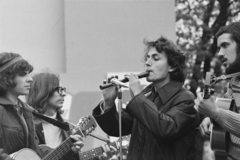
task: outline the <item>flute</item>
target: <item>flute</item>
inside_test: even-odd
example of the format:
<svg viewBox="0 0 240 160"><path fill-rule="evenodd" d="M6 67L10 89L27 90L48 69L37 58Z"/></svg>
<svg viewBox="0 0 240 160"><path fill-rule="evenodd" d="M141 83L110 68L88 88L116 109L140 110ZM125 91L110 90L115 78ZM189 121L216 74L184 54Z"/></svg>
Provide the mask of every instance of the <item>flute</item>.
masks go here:
<svg viewBox="0 0 240 160"><path fill-rule="evenodd" d="M106 84L100 85L100 89L102 90L109 87L113 86L113 83L110 83ZM148 76L149 74L149 72L143 72L137 75L139 79L140 78L143 78ZM125 82L129 82L129 79L128 78L124 78L124 79L118 81L125 83Z"/></svg>

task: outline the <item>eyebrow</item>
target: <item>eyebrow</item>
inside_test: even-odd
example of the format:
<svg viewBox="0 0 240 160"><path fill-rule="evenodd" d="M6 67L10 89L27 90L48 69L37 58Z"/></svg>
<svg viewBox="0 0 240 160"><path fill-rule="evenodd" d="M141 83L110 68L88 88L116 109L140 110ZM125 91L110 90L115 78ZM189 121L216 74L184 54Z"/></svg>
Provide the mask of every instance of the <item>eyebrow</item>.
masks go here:
<svg viewBox="0 0 240 160"><path fill-rule="evenodd" d="M154 53L150 56L152 57L160 55L160 53ZM147 56L148 57L150 57L149 53Z"/></svg>

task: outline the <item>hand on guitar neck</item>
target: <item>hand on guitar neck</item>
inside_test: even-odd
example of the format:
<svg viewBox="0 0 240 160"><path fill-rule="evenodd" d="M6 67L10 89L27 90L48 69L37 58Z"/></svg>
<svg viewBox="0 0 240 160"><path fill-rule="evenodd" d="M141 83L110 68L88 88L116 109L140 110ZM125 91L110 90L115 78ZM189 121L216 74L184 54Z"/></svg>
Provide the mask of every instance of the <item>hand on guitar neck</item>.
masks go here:
<svg viewBox="0 0 240 160"><path fill-rule="evenodd" d="M209 87L212 85L210 85L212 74L209 72L207 72L205 81L205 85L203 91L204 92L198 92L197 95L197 99L195 99L195 104L194 108L200 113L206 116L206 117L210 117L212 119L216 119L219 113L219 108L216 103L215 100L214 96L211 96L212 92L211 88Z"/></svg>
<svg viewBox="0 0 240 160"><path fill-rule="evenodd" d="M115 155L117 154L117 149L114 147L110 145L106 144L101 146L102 147L104 152L103 153L102 155L98 157L100 160L107 160L111 158Z"/></svg>
<svg viewBox="0 0 240 160"><path fill-rule="evenodd" d="M210 98L206 99L203 98L203 94L200 92L198 92L197 95L197 99L195 99L195 104L194 108L200 113L207 117L211 117L210 118L215 120L217 117L219 113L219 108L216 103L215 98L214 96L210 96Z"/></svg>

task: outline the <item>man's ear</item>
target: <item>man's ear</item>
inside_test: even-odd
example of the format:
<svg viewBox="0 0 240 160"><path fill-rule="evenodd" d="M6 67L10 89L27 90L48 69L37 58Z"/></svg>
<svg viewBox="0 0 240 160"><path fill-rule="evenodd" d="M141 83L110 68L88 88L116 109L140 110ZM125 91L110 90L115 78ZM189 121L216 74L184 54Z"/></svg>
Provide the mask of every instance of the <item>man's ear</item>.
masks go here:
<svg viewBox="0 0 240 160"><path fill-rule="evenodd" d="M170 67L169 72L172 72L176 70L176 66L175 68Z"/></svg>

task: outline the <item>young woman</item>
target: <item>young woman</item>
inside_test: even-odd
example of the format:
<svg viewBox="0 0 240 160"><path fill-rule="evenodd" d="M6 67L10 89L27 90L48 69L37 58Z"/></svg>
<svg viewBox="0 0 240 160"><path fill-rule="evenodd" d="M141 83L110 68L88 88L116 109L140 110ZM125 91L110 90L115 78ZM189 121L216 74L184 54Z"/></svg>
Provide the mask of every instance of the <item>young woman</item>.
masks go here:
<svg viewBox="0 0 240 160"><path fill-rule="evenodd" d="M21 95L28 95L31 87L32 79L30 75L33 69L31 65L18 54L14 53L1 53L0 56L0 160L7 160L11 159L9 155L24 148L29 148L35 151L41 158L50 150L44 149L40 149L36 141L37 137L35 131L35 127L33 122L32 107L21 101L18 97ZM79 135L75 135L70 138L74 141L71 154L76 156L78 152L83 145L82 139Z"/></svg>

